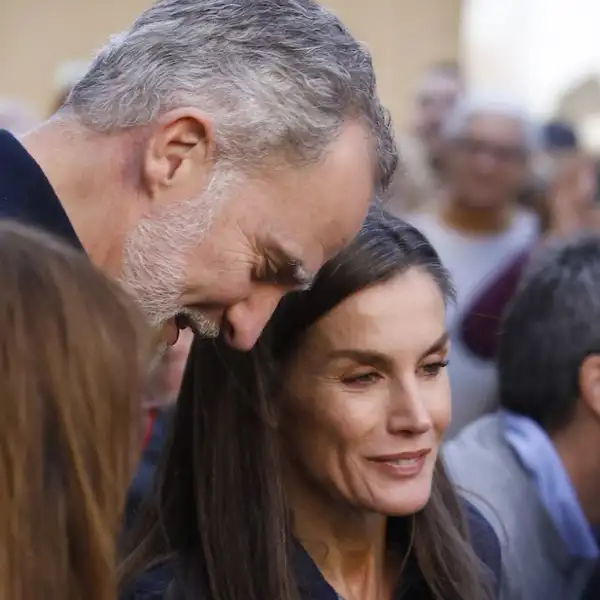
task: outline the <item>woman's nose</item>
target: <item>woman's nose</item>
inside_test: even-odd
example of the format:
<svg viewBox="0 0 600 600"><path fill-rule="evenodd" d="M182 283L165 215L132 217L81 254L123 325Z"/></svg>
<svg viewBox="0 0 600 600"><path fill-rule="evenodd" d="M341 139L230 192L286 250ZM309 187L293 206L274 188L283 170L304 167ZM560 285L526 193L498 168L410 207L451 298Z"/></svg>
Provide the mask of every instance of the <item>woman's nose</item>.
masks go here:
<svg viewBox="0 0 600 600"><path fill-rule="evenodd" d="M404 385L400 386L395 386L391 393L392 394L389 417L389 429L393 432L407 432L413 434L423 434L430 430L433 426L431 416L424 401L419 392L417 385Z"/></svg>

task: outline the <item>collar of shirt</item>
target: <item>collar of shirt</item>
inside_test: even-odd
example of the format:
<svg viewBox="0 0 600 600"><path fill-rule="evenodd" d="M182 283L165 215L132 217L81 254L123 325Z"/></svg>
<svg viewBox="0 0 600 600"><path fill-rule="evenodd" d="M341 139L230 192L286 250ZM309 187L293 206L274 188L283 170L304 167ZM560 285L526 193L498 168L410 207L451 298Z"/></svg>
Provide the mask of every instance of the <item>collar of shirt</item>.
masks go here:
<svg viewBox="0 0 600 600"><path fill-rule="evenodd" d="M15 219L24 224L33 226L55 235L75 247L84 250L78 238L58 197L41 168L18 140L11 133L0 129L0 219Z"/></svg>
<svg viewBox="0 0 600 600"><path fill-rule="evenodd" d="M598 558L600 552L591 527L584 515L571 482L551 441L543 429L531 419L508 411L501 411L504 423L504 433L506 441L511 447L528 473L541 501L555 525L569 552L573 556L594 560Z"/></svg>

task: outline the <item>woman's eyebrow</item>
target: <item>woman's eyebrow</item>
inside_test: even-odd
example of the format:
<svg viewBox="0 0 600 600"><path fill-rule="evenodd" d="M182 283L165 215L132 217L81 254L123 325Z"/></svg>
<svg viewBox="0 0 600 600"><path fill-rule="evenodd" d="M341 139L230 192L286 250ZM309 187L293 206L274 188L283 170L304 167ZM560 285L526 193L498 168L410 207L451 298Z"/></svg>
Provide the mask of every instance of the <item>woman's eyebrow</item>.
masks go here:
<svg viewBox="0 0 600 600"><path fill-rule="evenodd" d="M362 364L369 364L382 369L383 370L389 369L392 364L392 360L386 355L380 352L374 350L370 350L349 348L343 348L330 351L325 358L327 362L342 358L346 358Z"/></svg>
<svg viewBox="0 0 600 600"><path fill-rule="evenodd" d="M446 330L420 357L422 359L434 353L446 350L447 345L449 340L449 334Z"/></svg>

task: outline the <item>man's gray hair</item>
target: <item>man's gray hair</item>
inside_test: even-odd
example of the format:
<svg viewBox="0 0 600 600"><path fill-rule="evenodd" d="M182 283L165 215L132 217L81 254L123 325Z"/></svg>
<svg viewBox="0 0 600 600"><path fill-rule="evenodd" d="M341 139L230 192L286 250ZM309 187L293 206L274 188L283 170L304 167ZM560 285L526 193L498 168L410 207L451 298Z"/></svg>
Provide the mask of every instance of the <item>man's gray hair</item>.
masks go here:
<svg viewBox="0 0 600 600"><path fill-rule="evenodd" d="M470 120L477 116L500 116L518 123L521 127L523 134L523 141L524 149L529 152L535 152L541 148L541 132L539 126L532 118L524 106L512 99L501 94L481 93L466 96L460 99L446 120L443 126L443 134L445 138L452 141L460 138L464 135Z"/></svg>
<svg viewBox="0 0 600 600"><path fill-rule="evenodd" d="M112 38L96 57L88 72L73 89L67 104L85 126L98 132L147 125L168 110L188 106L200 108L214 120L217 156L233 161L259 161L270 153L280 152L291 161L317 160L339 132L344 122L352 119L361 120L373 136L380 188L386 189L396 165L396 150L388 114L381 106L377 94L371 56L367 49L355 40L338 18L312 0L160 0L136 19L129 30Z"/></svg>

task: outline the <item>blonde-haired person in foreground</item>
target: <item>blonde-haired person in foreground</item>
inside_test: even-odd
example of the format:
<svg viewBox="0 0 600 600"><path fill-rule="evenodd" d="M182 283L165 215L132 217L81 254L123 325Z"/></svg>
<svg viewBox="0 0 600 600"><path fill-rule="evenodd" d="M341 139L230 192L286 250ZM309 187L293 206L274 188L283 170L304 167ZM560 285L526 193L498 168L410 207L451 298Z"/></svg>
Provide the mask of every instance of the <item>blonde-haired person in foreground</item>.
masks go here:
<svg viewBox="0 0 600 600"><path fill-rule="evenodd" d="M137 460L141 433L140 390L150 345L145 324L123 292L92 266L88 258L44 234L7 221L0 223L0 467L0 599L5 600L115 600L115 540L120 524L124 496Z"/></svg>

